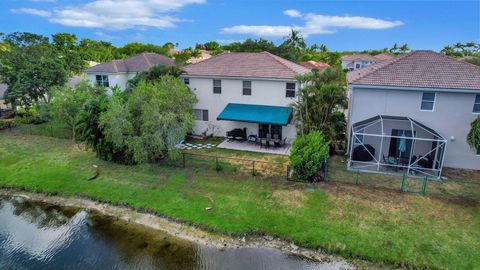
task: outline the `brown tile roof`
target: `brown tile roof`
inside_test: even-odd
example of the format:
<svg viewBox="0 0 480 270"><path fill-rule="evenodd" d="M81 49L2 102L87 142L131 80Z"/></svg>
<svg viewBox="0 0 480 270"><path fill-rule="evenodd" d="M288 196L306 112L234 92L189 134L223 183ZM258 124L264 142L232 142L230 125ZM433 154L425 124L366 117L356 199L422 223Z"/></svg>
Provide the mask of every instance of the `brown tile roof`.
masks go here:
<svg viewBox="0 0 480 270"><path fill-rule="evenodd" d="M384 61L356 70L347 73L347 80L350 84L390 86L401 87L436 88L451 89L459 89L480 90L480 67L450 57L433 51L419 50L402 55L390 60Z"/></svg>
<svg viewBox="0 0 480 270"><path fill-rule="evenodd" d="M115 60L105 63L99 64L85 70L84 72L89 73L105 72L106 73L131 72L140 72L148 69L155 65L165 65L172 66L175 64L174 60L165 56L155 53L142 53L125 59Z"/></svg>
<svg viewBox="0 0 480 270"><path fill-rule="evenodd" d="M395 56L387 53L383 53L376 55L373 57L380 61L390 60L394 58L395 58Z"/></svg>
<svg viewBox="0 0 480 270"><path fill-rule="evenodd" d="M243 77L266 78L294 79L299 74L304 74L310 72L310 70L302 66L267 52L253 53L242 52L238 53L225 53L185 67L184 70L188 75L207 76Z"/></svg>
<svg viewBox="0 0 480 270"><path fill-rule="evenodd" d="M351 55L346 55L342 56L341 60L348 61L363 61L361 60L368 61L376 61L380 60L376 58L371 55L367 54L349 54Z"/></svg>
<svg viewBox="0 0 480 270"><path fill-rule="evenodd" d="M327 64L319 61L318 62L312 61L304 61L299 63L300 65L305 67L311 70L314 69L318 69L320 72L324 70L329 67L331 66Z"/></svg>

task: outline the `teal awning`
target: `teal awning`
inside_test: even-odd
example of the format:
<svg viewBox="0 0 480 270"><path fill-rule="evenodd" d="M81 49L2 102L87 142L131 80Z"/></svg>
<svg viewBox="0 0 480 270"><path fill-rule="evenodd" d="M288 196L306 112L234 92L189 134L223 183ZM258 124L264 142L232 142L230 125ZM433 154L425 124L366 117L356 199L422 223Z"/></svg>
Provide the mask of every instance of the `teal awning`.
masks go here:
<svg viewBox="0 0 480 270"><path fill-rule="evenodd" d="M287 125L292 117L292 108L290 107L272 106L243 104L229 103L219 115L218 114L217 120L223 120L236 121L258 123L270 124L279 125Z"/></svg>

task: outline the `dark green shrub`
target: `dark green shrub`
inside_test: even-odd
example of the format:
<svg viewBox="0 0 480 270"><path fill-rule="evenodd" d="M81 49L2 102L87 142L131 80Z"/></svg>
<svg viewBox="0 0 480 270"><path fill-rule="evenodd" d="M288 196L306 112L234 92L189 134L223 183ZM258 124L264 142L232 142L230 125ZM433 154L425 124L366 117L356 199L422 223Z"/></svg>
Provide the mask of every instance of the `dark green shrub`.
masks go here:
<svg viewBox="0 0 480 270"><path fill-rule="evenodd" d="M40 115L34 107L30 107L28 108L21 108L17 110L16 115L16 121L20 123L28 124L37 123L41 123Z"/></svg>
<svg viewBox="0 0 480 270"><path fill-rule="evenodd" d="M317 131L313 131L308 134L303 136L298 136L294 141L291 150L290 161L294 176L298 179L303 180L312 180L320 169L329 156L329 143L325 139L322 133Z"/></svg>
<svg viewBox="0 0 480 270"><path fill-rule="evenodd" d="M11 128L15 127L16 125L16 123L12 121L1 121L0 119L0 130Z"/></svg>

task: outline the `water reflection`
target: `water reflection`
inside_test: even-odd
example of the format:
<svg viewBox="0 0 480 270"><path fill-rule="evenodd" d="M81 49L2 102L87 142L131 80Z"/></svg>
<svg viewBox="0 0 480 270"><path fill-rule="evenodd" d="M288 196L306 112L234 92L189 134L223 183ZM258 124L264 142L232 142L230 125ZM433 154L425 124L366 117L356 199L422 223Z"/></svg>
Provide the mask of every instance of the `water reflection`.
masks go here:
<svg viewBox="0 0 480 270"><path fill-rule="evenodd" d="M160 232L107 217L85 212L79 209L62 207L27 201L22 198L0 198L0 268L11 269L188 269L199 270L222 269L340 269L341 264L324 264L286 255L277 250L252 248L227 249L223 251L182 240Z"/></svg>

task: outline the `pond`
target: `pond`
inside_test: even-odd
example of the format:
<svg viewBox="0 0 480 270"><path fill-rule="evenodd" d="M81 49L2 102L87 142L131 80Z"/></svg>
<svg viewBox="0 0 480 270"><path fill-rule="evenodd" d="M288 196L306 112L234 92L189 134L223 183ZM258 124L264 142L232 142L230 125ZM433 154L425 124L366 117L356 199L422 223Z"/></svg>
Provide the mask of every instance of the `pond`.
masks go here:
<svg viewBox="0 0 480 270"><path fill-rule="evenodd" d="M27 200L22 197L0 197L0 268L5 269L191 269L199 270L216 269L341 269L342 264L334 263L322 263L283 253L276 249L253 248L226 248L222 250L180 239L168 234L99 214L72 207L64 207Z"/></svg>

